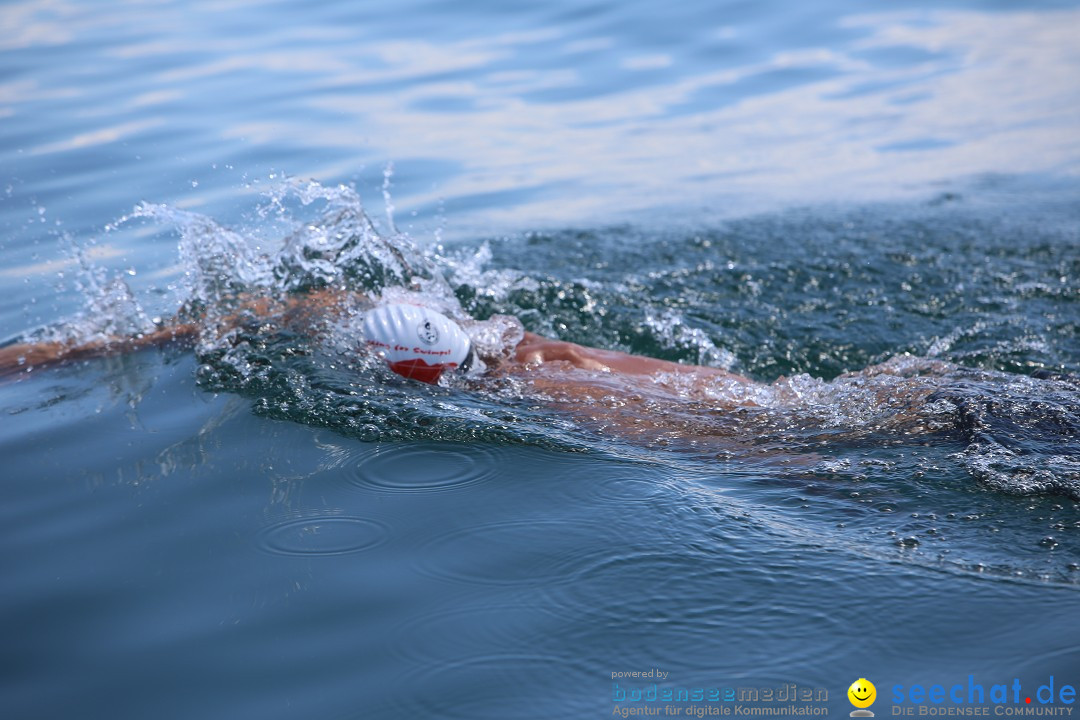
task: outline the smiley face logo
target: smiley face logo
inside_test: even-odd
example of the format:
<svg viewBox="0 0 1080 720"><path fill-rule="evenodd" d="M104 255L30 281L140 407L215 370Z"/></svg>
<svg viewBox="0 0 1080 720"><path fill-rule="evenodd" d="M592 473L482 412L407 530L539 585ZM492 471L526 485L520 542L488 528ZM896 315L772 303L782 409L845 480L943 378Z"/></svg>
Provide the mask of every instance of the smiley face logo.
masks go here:
<svg viewBox="0 0 1080 720"><path fill-rule="evenodd" d="M849 700L856 708L864 709L873 704L876 698L876 688L872 683L864 678L860 678L850 685L847 692Z"/></svg>
<svg viewBox="0 0 1080 720"><path fill-rule="evenodd" d="M428 345L434 345L438 340L439 336L438 331L432 324L430 320L426 320L417 326L417 333L420 340Z"/></svg>

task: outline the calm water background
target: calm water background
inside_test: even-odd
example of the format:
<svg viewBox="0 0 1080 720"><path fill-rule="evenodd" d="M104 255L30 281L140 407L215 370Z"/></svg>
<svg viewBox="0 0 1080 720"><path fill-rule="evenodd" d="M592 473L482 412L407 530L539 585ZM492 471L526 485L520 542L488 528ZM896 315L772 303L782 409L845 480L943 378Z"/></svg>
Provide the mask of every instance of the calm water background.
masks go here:
<svg viewBox="0 0 1080 720"><path fill-rule="evenodd" d="M796 447L784 461L697 441L677 448L613 438L505 388L417 388L381 374L285 359L291 338L255 338L272 369L253 378L235 369L237 360L178 348L64 367L0 386L2 713L5 717L513 718L610 716L612 671L664 669L673 685L826 686L832 717L848 712L844 689L859 676L886 687L910 683L1080 681L1078 388L1053 374L1079 372L1080 4L1073 2L889 2L551 3L530 10L485 3L218 2L5 2L0 19L0 337L125 319L120 304L92 304L107 276L123 277L147 315L172 313L194 273L233 236L271 253L298 226L331 236L341 224L279 191L283 174L354 186L383 228L386 163L395 222L448 276L471 314L516 313L532 329L591 344L728 367L767 382L785 376L826 431L785 430L767 448ZM881 430L853 439L834 428L873 425L879 411L836 377L905 353L957 363L942 396L960 419L941 432L907 437ZM122 221L144 199L160 210Z"/></svg>

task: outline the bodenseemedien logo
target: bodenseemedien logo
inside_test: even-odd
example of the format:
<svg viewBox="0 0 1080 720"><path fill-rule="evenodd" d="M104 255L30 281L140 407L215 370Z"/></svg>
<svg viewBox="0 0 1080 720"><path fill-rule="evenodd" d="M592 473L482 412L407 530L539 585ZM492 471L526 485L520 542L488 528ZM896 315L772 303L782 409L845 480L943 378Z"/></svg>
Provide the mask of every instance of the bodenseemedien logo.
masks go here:
<svg viewBox="0 0 1080 720"><path fill-rule="evenodd" d="M871 682L864 678L860 678L849 686L847 693L849 700L856 709L850 713L850 717L874 717L874 713L868 709L874 702L876 698L876 688Z"/></svg>

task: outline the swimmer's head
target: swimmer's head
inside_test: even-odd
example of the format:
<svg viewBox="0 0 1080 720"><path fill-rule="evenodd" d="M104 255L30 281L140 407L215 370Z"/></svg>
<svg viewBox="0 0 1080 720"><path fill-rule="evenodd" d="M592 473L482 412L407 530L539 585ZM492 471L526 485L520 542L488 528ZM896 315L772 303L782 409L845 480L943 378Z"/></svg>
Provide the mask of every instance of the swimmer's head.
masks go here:
<svg viewBox="0 0 1080 720"><path fill-rule="evenodd" d="M391 303L376 307L364 314L363 333L367 346L386 360L391 370L404 377L434 384L445 370L467 371L473 360L472 345L468 335L455 322L438 312L421 306L399 303Z"/></svg>

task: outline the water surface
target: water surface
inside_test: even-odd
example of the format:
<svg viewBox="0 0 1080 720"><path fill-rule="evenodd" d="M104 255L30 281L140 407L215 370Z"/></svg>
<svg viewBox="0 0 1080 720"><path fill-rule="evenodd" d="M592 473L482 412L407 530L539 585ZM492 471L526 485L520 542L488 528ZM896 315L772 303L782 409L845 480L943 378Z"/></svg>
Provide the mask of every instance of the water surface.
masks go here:
<svg viewBox="0 0 1080 720"><path fill-rule="evenodd" d="M512 377L454 381L436 388L405 382L355 353L348 322L317 337L266 324L184 345L36 371L0 384L5 576L0 607L5 640L0 705L8 716L502 718L610 716L613 671L664 669L673 685L827 687L830 716L847 714L846 686L861 676L876 682L884 714L891 684L1011 683L1080 682L1077 582L1080 577L1080 318L1076 2L895 2L887 8L836 0L825 3L689 3L658 10L648 3L559 3L517 10L480 3L6 3L0 10L0 336L81 338L140 331L186 304L223 312L243 292L281 297L325 285L391 295L412 283L463 319L515 315L527 329L578 342L733 370L761 385L682 387L671 381L578 405Z"/></svg>

